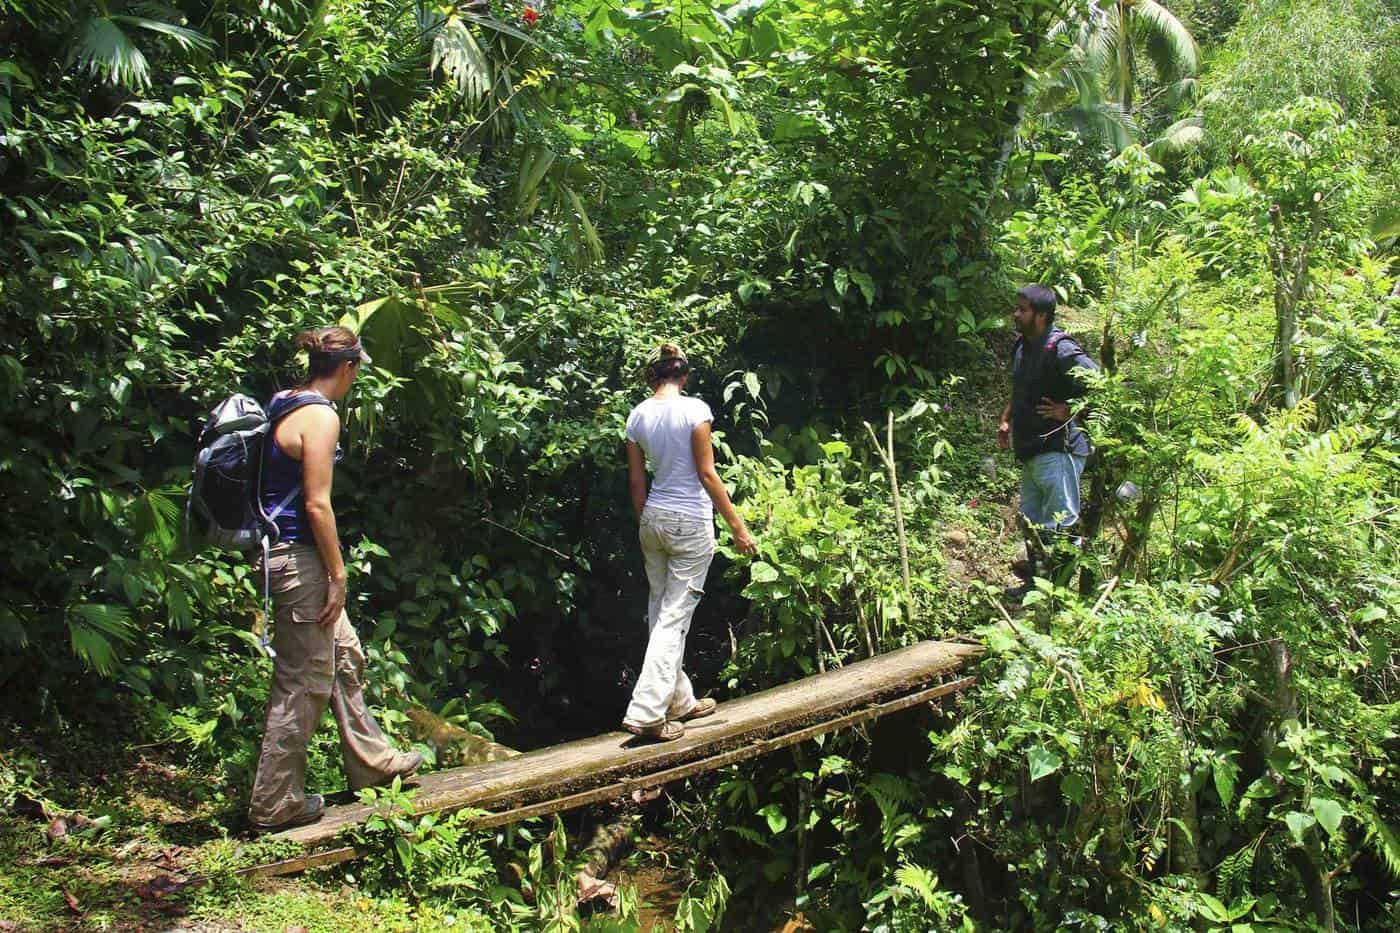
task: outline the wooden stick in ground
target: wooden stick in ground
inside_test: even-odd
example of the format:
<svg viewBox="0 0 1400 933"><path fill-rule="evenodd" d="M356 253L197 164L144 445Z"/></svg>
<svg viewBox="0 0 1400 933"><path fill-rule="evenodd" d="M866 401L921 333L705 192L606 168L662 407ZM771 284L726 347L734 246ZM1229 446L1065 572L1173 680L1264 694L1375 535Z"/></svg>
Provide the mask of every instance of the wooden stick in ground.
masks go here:
<svg viewBox="0 0 1400 933"><path fill-rule="evenodd" d="M887 430L887 448L882 446L872 427L868 422L863 423L879 455L886 467L891 485L892 500L895 514L897 539L901 560L901 567L906 619L913 619L913 610L911 577L901 499L894 456L894 416L892 411L888 413Z"/></svg>

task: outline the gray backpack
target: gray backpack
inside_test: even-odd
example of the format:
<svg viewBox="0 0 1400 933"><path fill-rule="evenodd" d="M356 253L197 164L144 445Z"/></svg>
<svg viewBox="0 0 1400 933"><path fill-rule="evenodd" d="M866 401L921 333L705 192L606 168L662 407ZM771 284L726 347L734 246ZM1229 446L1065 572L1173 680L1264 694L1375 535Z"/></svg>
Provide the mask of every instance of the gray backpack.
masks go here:
<svg viewBox="0 0 1400 933"><path fill-rule="evenodd" d="M198 438L198 447L186 512L187 537L192 546L204 546L237 551L251 551L266 535L276 536L276 526L263 515L259 501L262 448L270 425L264 410L256 401L242 394L235 394L218 405L207 420Z"/></svg>

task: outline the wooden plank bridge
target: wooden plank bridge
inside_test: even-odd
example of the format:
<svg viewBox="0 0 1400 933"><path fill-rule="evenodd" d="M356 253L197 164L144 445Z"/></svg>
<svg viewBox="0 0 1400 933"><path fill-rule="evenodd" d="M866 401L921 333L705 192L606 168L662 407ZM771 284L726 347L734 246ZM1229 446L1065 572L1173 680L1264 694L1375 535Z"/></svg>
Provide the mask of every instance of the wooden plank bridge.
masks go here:
<svg viewBox="0 0 1400 933"><path fill-rule="evenodd" d="M416 779L415 813L421 814L473 808L487 812L474 823L483 827L501 825L613 799L756 757L822 734L849 727L928 702L971 685L974 677L957 675L982 649L974 645L931 640L721 704L715 715L688 723L684 738L666 743L647 742L620 731L528 752L512 758L431 773ZM361 803L330 806L321 821L274 835L313 849L336 843L344 830L364 822L373 811ZM338 847L246 870L249 875L270 876L334 864L357 857L356 849L341 843Z"/></svg>

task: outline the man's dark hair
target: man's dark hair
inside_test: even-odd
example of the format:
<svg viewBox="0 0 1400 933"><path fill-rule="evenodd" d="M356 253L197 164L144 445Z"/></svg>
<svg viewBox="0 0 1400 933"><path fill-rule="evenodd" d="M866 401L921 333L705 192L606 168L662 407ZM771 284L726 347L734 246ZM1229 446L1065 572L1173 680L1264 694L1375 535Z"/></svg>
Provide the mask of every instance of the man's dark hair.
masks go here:
<svg viewBox="0 0 1400 933"><path fill-rule="evenodd" d="M1031 284L1023 287L1017 292L1018 298L1025 299L1034 313L1046 315L1048 325L1054 322L1057 300L1055 293L1051 288L1038 284Z"/></svg>

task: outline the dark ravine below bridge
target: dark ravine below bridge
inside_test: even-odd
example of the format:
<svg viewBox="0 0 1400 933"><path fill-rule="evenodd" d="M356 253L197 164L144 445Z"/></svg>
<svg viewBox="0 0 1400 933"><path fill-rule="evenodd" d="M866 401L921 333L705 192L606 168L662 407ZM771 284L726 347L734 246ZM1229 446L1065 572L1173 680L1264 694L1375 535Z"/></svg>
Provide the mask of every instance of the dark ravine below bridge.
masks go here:
<svg viewBox="0 0 1400 933"><path fill-rule="evenodd" d="M979 646L952 642L927 641L723 703L714 716L689 723L684 738L668 743L649 743L620 731L527 752L516 757L435 772L414 780L416 813L453 812L467 807L486 811L474 824L485 828L594 804L743 761L825 733L849 727L925 703L967 687L975 678L954 676L982 652ZM273 838L299 843L313 851L301 856L244 870L247 875L266 877L330 865L356 858L360 852L342 842L342 832L364 822L373 811L361 803L330 806L320 822L278 833Z"/></svg>

